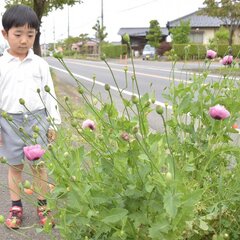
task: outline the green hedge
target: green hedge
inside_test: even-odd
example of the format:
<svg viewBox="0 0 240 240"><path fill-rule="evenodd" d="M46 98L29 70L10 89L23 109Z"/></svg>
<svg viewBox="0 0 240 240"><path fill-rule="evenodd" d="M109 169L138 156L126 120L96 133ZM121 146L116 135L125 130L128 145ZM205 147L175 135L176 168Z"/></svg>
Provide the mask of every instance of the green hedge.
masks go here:
<svg viewBox="0 0 240 240"><path fill-rule="evenodd" d="M211 49L216 51L218 57L222 57L229 54L233 55L233 57L239 57L240 55L240 45L232 45L232 47L230 47L227 45L222 45L212 46L201 44L173 44L173 48L175 52L179 59L203 59L206 57L206 53L207 49Z"/></svg>
<svg viewBox="0 0 240 240"><path fill-rule="evenodd" d="M219 57L222 57L229 54L233 55L233 57L239 57L240 53L240 45L233 45L230 47L227 45L219 45L215 47L215 49L217 52Z"/></svg>
<svg viewBox="0 0 240 240"><path fill-rule="evenodd" d="M206 55L206 46L202 44L173 44L173 48L175 52L179 59L204 59Z"/></svg>
<svg viewBox="0 0 240 240"><path fill-rule="evenodd" d="M122 55L124 55L128 52L127 47L128 46L124 44L122 45L110 45L102 46L102 52L107 56L105 57L112 58L118 58Z"/></svg>

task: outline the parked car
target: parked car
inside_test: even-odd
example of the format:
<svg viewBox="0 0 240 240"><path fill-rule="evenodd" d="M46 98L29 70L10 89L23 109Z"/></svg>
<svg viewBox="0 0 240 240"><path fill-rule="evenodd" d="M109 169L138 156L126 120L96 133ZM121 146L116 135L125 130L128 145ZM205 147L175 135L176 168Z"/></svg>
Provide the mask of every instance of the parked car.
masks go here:
<svg viewBox="0 0 240 240"><path fill-rule="evenodd" d="M144 47L142 55L142 59L145 60L145 59L148 60L152 58L152 60L155 56L156 51L155 48L148 44L147 43Z"/></svg>

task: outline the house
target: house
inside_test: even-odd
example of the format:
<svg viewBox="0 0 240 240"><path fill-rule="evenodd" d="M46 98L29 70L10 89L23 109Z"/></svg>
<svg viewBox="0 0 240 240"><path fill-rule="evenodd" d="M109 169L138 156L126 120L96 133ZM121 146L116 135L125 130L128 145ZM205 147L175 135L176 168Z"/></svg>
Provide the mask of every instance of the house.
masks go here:
<svg viewBox="0 0 240 240"><path fill-rule="evenodd" d="M206 44L208 44L210 39L214 37L215 33L221 26L225 26L225 24L220 18L208 16L206 15L199 15L199 11L194 12L187 15L168 22L167 24L167 28L170 29L179 26L181 21L185 21L183 22L189 21L191 26L190 39L191 42ZM240 34L239 30L234 33L233 42L235 44L239 44L240 42L239 36Z"/></svg>
<svg viewBox="0 0 240 240"><path fill-rule="evenodd" d="M82 42L84 41L82 41L72 44L71 50L77 51L83 54L97 54L98 52L98 43L97 41L93 39L89 39L89 40Z"/></svg>
<svg viewBox="0 0 240 240"><path fill-rule="evenodd" d="M130 38L130 40L131 46L133 50L142 53L144 46L147 42L146 36L149 30L149 27L141 27L137 28L120 28L118 35L122 35L120 36L123 37L123 35L128 34ZM168 36L168 29L166 28L161 28L162 36L162 41L165 41L167 36Z"/></svg>

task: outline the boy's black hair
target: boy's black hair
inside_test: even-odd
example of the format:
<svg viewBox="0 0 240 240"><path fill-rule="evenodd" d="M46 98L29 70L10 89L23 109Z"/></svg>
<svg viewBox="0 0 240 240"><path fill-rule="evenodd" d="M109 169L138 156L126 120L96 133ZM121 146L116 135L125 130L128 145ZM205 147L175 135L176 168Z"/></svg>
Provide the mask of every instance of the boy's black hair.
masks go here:
<svg viewBox="0 0 240 240"><path fill-rule="evenodd" d="M12 6L6 10L2 17L2 25L5 31L7 31L13 27L18 27L23 26L26 24L27 24L29 28L33 28L37 30L39 29L40 22L36 14L33 10L33 9L27 6L23 5L14 5Z"/></svg>

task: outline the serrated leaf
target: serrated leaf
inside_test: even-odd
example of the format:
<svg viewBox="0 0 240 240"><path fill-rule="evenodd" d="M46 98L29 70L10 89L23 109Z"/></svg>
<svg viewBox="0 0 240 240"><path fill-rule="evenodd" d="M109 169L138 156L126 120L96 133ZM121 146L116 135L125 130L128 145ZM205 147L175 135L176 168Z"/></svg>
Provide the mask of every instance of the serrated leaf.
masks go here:
<svg viewBox="0 0 240 240"><path fill-rule="evenodd" d="M146 183L145 186L145 190L149 193L151 193L155 186L156 185L149 184L151 183Z"/></svg>
<svg viewBox="0 0 240 240"><path fill-rule="evenodd" d="M170 227L170 226L167 220L164 220L161 222L153 224L151 228L149 230L149 235L151 238L155 238L156 240L156 238L161 239L159 238L162 234L160 233L167 233L169 231Z"/></svg>
<svg viewBox="0 0 240 240"><path fill-rule="evenodd" d="M103 222L108 224L111 223L115 223L119 221L125 216L128 214L128 210L121 208L113 208L115 209L111 209L107 216L103 219L102 220Z"/></svg>
<svg viewBox="0 0 240 240"><path fill-rule="evenodd" d="M166 192L164 196L164 207L168 215L172 218L174 218L176 216L178 209L179 205L179 201L178 196L174 194L173 194L170 190Z"/></svg>

